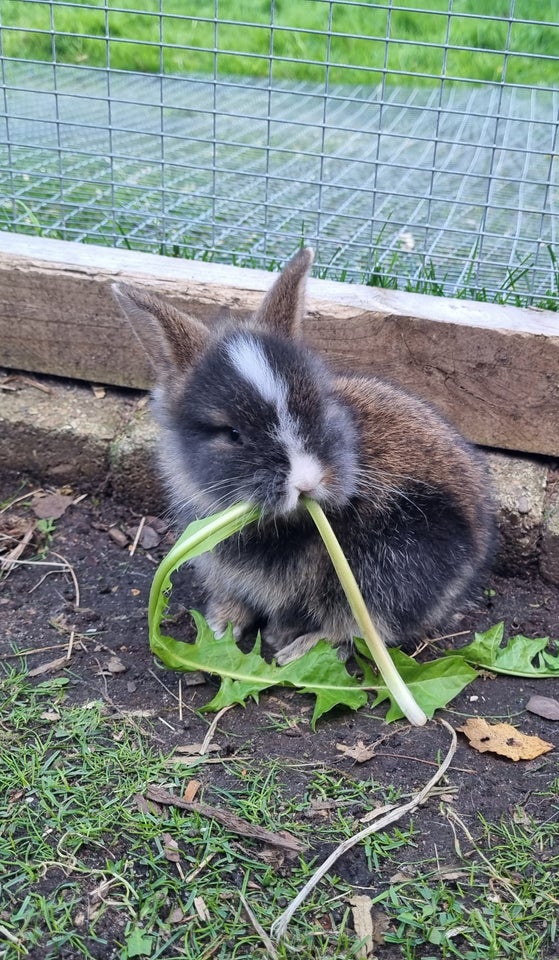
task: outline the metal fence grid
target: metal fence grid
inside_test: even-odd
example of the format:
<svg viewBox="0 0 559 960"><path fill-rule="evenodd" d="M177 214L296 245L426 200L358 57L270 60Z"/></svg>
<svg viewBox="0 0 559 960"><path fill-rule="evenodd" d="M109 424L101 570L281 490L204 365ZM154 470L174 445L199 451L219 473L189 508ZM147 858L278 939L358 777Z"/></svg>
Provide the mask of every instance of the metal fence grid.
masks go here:
<svg viewBox="0 0 559 960"><path fill-rule="evenodd" d="M559 23L542 22L519 11L521 0L504 0L505 14L464 11L477 4L458 0L436 0L413 7L410 2L358 3L353 0L306 0L323 11L324 26L310 37L323 43L320 58L306 60L318 79L297 79L298 59L281 52L277 37L302 31L278 16L279 2L238 2L239 19L231 18L231 4L223 0L183 1L178 15L170 0L97 0L87 3L0 0L1 126L0 160L3 228L83 241L259 266L282 262L303 239L316 248L319 274L423 289L490 297L521 293L536 301L557 293L552 250L557 241L559 92L552 83L533 86L507 80L511 59L531 56L515 46L514 27L520 24L553 32L556 53L540 58L559 66ZM444 22L444 40L429 44L440 52L440 74L417 70L411 85L405 70L391 65L393 49L409 42L394 35L393 18L398 11L414 17L430 14ZM453 72L451 55L475 53L452 45L453 19L468 17L502 25L503 48L490 50L499 66L499 80L482 80ZM384 34L335 30L336 16L340 7L382 10L386 13ZM157 51L158 70L151 73L114 67L116 44ZM57 14L73 9L100 17L92 33L57 27ZM382 50L380 64L352 66L351 45L365 40ZM101 65L78 61L74 45L88 41L101 45ZM266 53L250 53L248 39L253 29L266 35ZM137 40L138 16L149 19L156 32L152 40ZM186 67L179 73L165 64L168 50L184 52ZM265 76L243 76L249 58L265 61ZM189 54L205 55L207 72L188 70ZM42 26L21 21L21 8L44 14ZM198 25L211 26L210 43L196 41ZM30 56L24 41L39 40L39 55ZM169 39L178 23L184 33L180 44ZM500 6L477 0L478 9Z"/></svg>

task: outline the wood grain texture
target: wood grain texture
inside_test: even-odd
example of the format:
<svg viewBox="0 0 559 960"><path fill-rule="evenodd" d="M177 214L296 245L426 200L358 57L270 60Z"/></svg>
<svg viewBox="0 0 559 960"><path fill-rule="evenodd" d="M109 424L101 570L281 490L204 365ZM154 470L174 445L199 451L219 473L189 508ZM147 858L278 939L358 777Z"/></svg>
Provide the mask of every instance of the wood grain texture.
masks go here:
<svg viewBox="0 0 559 960"><path fill-rule="evenodd" d="M308 311L304 329L306 340L328 357L337 368L387 376L433 402L471 439L487 446L559 456L559 315L552 312L438 298L313 279L308 284ZM274 278L271 273L23 236L0 233L0 364L10 368L144 389L152 383L149 362L114 302L109 285L118 278L138 284L169 298L177 307L209 324L224 305L241 317L254 310Z"/></svg>

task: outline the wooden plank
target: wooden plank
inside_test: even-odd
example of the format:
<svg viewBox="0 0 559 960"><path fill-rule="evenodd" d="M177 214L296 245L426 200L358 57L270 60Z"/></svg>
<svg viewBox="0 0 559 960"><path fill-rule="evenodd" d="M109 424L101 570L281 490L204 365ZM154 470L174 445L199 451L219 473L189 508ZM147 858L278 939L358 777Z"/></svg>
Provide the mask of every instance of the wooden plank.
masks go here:
<svg viewBox="0 0 559 960"><path fill-rule="evenodd" d="M388 376L435 403L472 440L488 446L559 456L559 316L553 312L445 299L314 279L309 282L305 336L308 342L328 356L337 367ZM46 239L0 233L0 363L6 367L145 389L152 382L146 359L113 301L109 284L117 278L139 283L167 297L180 308L209 323L222 305L242 316L254 309L273 279L271 273Z"/></svg>

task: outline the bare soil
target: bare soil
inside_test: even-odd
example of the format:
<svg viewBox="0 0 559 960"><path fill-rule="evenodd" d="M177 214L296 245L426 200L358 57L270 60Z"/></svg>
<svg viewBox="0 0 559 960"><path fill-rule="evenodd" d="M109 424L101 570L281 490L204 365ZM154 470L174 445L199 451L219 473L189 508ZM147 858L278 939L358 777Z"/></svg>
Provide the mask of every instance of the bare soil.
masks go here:
<svg viewBox="0 0 559 960"><path fill-rule="evenodd" d="M42 542L47 561L63 557L73 568L80 592L77 609L75 585L69 575L31 564L18 564L0 584L0 655L4 663L16 663L15 651L28 652L27 667L38 668L65 654L70 629L77 630L71 660L63 669L69 680L66 702L79 704L102 698L111 710L155 710L154 728L157 747L167 754L175 745L204 739L209 717L195 712L212 697L216 684L208 677L196 686L183 686L184 719L180 722L177 703L177 675L155 664L147 643L147 603L154 568L174 540L174 534L152 520L147 526L159 528L159 544L129 550L141 516L115 501L88 497L69 507L56 522L50 538L35 531L33 545L24 556L35 557ZM219 739L226 754L248 756L258 764L278 759L284 764L286 789L303 798L306 785L300 762L303 757L312 765L325 764L347 779L371 780L411 795L428 780L448 745L448 734L435 722L417 730L402 722L386 726L381 711L334 712L321 719L315 733L309 727L311 700L284 689L263 695L259 703L229 710L219 722ZM493 822L521 808L538 823L550 816L549 803L541 795L559 774L556 751L529 762L515 762L489 754L476 753L459 734L459 746L446 782L456 790L456 808L474 836L480 836L478 814ZM456 630L484 629L504 618L507 633L521 633L527 636L559 636L559 590L528 573L522 578L493 577L478 607L463 618ZM551 680L530 681L500 676L479 678L462 693L443 714L455 728L469 715L509 720L522 731L558 744L557 724L525 711L530 695L557 696L557 684ZM412 859L418 862L437 856L442 865L451 866L456 860L454 834L448 822L440 817L436 798L416 815L417 839ZM336 873L370 893L382 889L389 877L371 873L360 846L339 861ZM184 567L175 586L174 600L187 634L190 630L188 608L196 604L200 595ZM27 500L22 500L0 514L2 532L16 535L36 520ZM335 749L338 742L353 746L359 740L378 745L373 759L360 765ZM0 480L0 502L33 490L32 484L6 473ZM212 788L228 781L223 764L209 766L201 799L212 804ZM390 946L378 947L378 960L391 960L401 955ZM114 655L125 669L113 674L108 663ZM468 642L472 637L465 635L444 644ZM122 544L115 542L115 530L124 531ZM316 847L319 860L330 851ZM37 683L53 673L38 674ZM75 499L81 491L68 491ZM289 717L290 724L276 722Z"/></svg>

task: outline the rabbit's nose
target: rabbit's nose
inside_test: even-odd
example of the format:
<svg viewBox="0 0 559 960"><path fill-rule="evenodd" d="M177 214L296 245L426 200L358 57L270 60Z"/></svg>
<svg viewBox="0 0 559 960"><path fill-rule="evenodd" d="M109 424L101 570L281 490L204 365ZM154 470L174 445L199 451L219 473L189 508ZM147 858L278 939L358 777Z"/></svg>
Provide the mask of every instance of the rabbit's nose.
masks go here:
<svg viewBox="0 0 559 960"><path fill-rule="evenodd" d="M312 454L298 453L291 458L291 466L289 478L290 486L300 494L307 493L312 493L320 484L324 478L324 469L317 459Z"/></svg>

